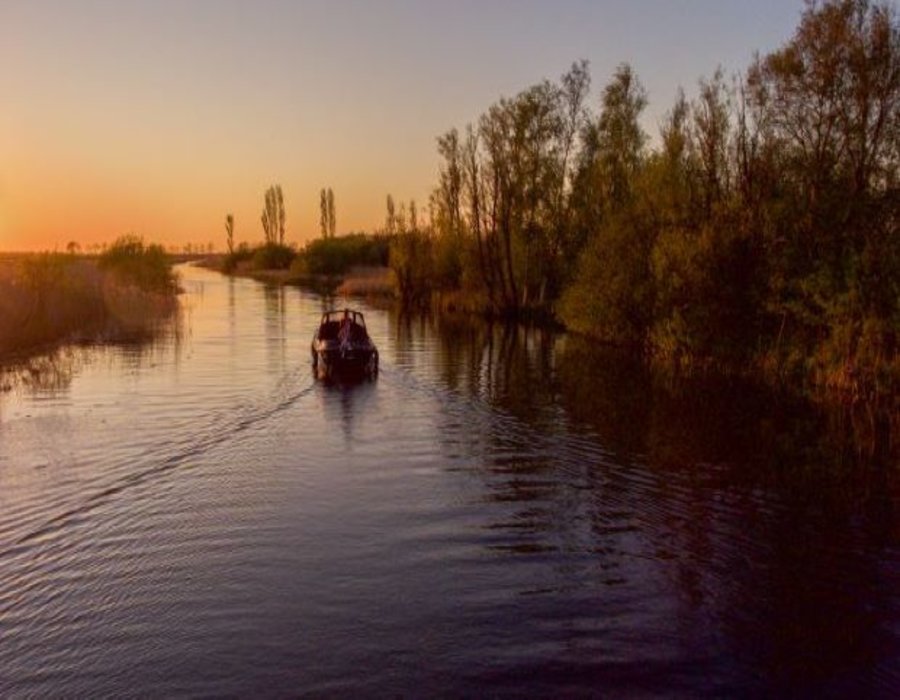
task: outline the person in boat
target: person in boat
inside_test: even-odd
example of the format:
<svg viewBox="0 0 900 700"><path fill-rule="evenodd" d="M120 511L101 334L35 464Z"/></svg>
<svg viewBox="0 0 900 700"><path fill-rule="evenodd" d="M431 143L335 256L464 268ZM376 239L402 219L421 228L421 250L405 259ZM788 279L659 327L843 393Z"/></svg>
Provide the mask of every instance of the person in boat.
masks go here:
<svg viewBox="0 0 900 700"><path fill-rule="evenodd" d="M351 334L351 329L352 323L350 318L349 311L345 309L338 335L342 351L346 350L349 345Z"/></svg>

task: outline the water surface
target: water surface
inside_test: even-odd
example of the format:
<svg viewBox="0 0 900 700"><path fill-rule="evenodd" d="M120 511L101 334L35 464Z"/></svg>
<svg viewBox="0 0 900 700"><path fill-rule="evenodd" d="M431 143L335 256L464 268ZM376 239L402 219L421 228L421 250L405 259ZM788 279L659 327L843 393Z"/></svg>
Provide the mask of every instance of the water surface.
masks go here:
<svg viewBox="0 0 900 700"><path fill-rule="evenodd" d="M745 384L711 381L662 382L636 364L561 335L517 328L442 322L365 308L370 331L382 353L377 381L329 386L312 377L308 346L319 314L330 302L314 295L183 267L184 313L170 331L146 346L65 350L0 379L0 695L514 695L891 695L900 685L900 537L896 466L857 461L841 439L842 427L804 404Z"/></svg>

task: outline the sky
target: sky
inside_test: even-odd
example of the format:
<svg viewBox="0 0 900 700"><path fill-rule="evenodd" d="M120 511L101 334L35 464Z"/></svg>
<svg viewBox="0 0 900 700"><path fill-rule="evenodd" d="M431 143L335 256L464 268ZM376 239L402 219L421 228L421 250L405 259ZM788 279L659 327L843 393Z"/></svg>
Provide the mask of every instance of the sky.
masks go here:
<svg viewBox="0 0 900 700"><path fill-rule="evenodd" d="M778 49L794 32L804 6L803 0L460 0L446 1L110 0L0 0L0 251L62 249L73 239L86 247L130 233L167 245L224 243L224 218L234 213L236 241L260 242L265 188L278 182L284 190L288 241L300 244L318 235L319 193L323 186L334 190L338 234L382 226L387 193L399 202L415 199L423 210L439 170L435 138L454 126L463 128L502 96L510 96L544 79L557 80L577 59L589 60L592 78L591 105L597 108L602 89L621 62L631 63L649 95L643 128L655 134L680 85L691 98L700 79L722 66L728 76L747 68L754 55Z"/></svg>

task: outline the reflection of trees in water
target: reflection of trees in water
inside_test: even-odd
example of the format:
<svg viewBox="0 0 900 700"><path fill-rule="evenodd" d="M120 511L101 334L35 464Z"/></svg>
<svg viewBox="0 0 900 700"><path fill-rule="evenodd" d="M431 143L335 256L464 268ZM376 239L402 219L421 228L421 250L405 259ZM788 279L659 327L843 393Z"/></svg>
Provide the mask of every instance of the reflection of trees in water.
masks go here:
<svg viewBox="0 0 900 700"><path fill-rule="evenodd" d="M433 336L433 327L434 320L428 316L421 314L411 314L403 312L393 314L392 324L394 329L394 338L393 349L394 353L393 362L399 366L409 367L415 366L419 361L429 359L416 351L421 348L422 341Z"/></svg>
<svg viewBox="0 0 900 700"><path fill-rule="evenodd" d="M406 323L403 347L415 347L417 332L437 335L436 370L448 389L469 401L447 401L441 417L445 454L465 464L484 481L486 498L497 505L489 525L491 548L513 554L544 556L556 573L559 588L635 583L636 571L658 571L671 583L688 633L702 644L713 640L733 662L736 675L764 673L783 687L826 680L838 670L854 672L898 649L882 630L897 582L883 566L887 548L900 547L898 474L861 445L853 418L745 379L699 376L675 378L651 369L637 359L572 338L520 327L445 321L425 324ZM636 570L636 559L648 562Z"/></svg>
<svg viewBox="0 0 900 700"><path fill-rule="evenodd" d="M286 305L285 287L281 285L264 285L263 289L265 308L265 335L270 365L284 366L287 356Z"/></svg>
<svg viewBox="0 0 900 700"><path fill-rule="evenodd" d="M163 353L173 351L176 357L180 354L184 336L184 318L179 308L171 316L148 329L137 332L126 338L117 337L115 342L102 344L64 345L40 354L19 358L9 358L0 363L0 393L19 391L30 393L59 393L69 390L74 375L90 364L105 360L118 363L125 369L138 369L154 361Z"/></svg>
<svg viewBox="0 0 900 700"><path fill-rule="evenodd" d="M494 323L475 323L461 319L453 321L442 319L433 324L440 350L438 372L443 382L452 390L460 391L508 411L522 418L539 419L542 410L552 398L552 386L546 380L552 375L553 357L556 335L545 330L512 324Z"/></svg>
<svg viewBox="0 0 900 700"><path fill-rule="evenodd" d="M820 483L838 473L865 472L879 454L868 451L849 414L818 405L800 396L777 390L749 379L708 375L678 377L648 368L644 363L607 349L595 348L583 340L569 337L557 359L556 388L567 415L577 424L590 429L606 444L624 455L639 455L651 465L679 468L708 464L726 464L735 467L735 477L767 480L786 476L809 477Z"/></svg>

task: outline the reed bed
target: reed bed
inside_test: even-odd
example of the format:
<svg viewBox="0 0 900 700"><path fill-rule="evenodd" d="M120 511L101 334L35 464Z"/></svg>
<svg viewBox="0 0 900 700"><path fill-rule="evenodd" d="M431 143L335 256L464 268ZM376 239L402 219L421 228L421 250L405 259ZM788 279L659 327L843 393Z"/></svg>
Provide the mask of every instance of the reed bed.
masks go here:
<svg viewBox="0 0 900 700"><path fill-rule="evenodd" d="M117 341L135 339L152 333L177 307L176 284L167 261L149 258L143 245L117 259L109 257L97 259L51 253L0 257L0 356L22 354L36 348L63 342Z"/></svg>

